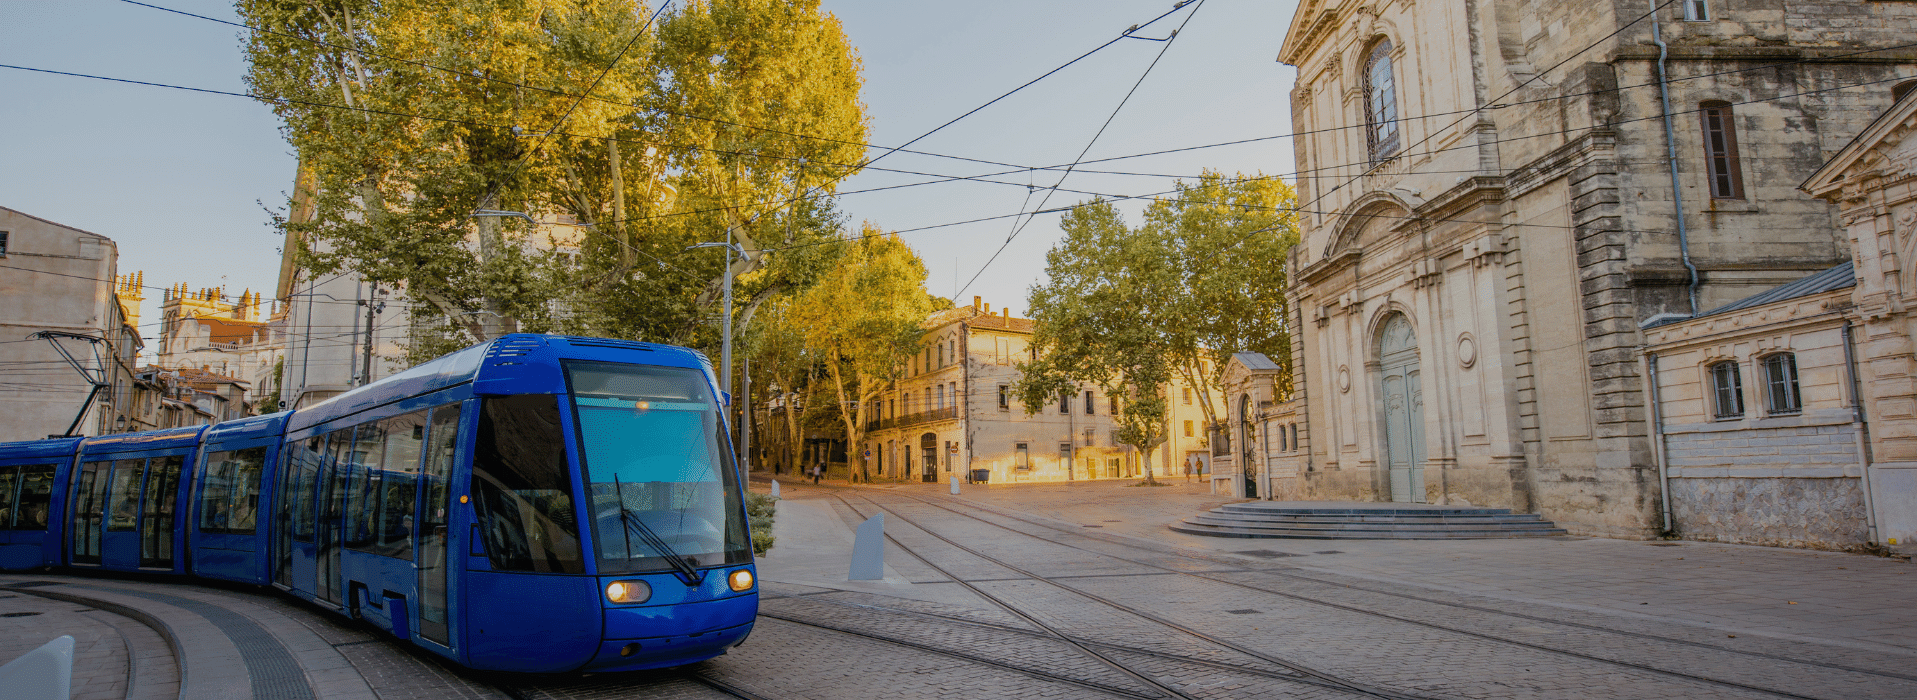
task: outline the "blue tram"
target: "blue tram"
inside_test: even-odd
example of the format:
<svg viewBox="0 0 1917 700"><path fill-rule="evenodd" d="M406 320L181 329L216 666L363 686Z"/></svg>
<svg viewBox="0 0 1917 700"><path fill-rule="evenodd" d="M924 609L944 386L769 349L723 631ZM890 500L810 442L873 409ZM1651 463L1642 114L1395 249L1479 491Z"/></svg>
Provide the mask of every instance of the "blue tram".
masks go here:
<svg viewBox="0 0 1917 700"><path fill-rule="evenodd" d="M516 334L451 354L305 409L200 427L98 437L0 444L0 569L57 568L187 575L268 586L372 625L471 668L522 672L616 671L675 666L711 658L744 641L757 614L758 594L739 474L731 458L720 393L707 358L684 348L606 339Z"/></svg>

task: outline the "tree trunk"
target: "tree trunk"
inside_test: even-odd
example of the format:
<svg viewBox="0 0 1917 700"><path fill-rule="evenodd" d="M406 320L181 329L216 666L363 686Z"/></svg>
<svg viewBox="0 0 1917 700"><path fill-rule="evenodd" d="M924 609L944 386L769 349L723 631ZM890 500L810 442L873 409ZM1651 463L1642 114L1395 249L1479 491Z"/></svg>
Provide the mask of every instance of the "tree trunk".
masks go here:
<svg viewBox="0 0 1917 700"><path fill-rule="evenodd" d="M620 244L619 255L622 269L630 269L636 262L633 253L633 246L626 233L627 229L625 225L626 214L624 185L621 158L617 138L608 138L607 142L611 176L611 186L613 191L612 232L614 239Z"/></svg>

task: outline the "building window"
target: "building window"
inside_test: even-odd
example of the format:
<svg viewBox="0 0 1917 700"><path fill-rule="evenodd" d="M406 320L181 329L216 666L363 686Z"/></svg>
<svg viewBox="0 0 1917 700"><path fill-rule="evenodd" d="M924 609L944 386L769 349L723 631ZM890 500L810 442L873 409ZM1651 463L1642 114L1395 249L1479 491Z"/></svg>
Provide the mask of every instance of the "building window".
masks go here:
<svg viewBox="0 0 1917 700"><path fill-rule="evenodd" d="M1028 443L1015 443L1015 458L1014 468L1020 470L1029 470L1031 467L1029 449Z"/></svg>
<svg viewBox="0 0 1917 700"><path fill-rule="evenodd" d="M1764 358L1763 363L1769 405L1770 414L1798 414L1802 410L1797 369L1793 353L1779 353Z"/></svg>
<svg viewBox="0 0 1917 700"><path fill-rule="evenodd" d="M5 257L7 254L9 232L4 231L0 231L0 257Z"/></svg>
<svg viewBox="0 0 1917 700"><path fill-rule="evenodd" d="M1001 411L1009 411L1009 386L1002 384L998 386L998 409Z"/></svg>
<svg viewBox="0 0 1917 700"><path fill-rule="evenodd" d="M1091 428L1088 428L1083 431L1083 442L1084 446L1090 447L1094 445L1095 430Z"/></svg>
<svg viewBox="0 0 1917 700"><path fill-rule="evenodd" d="M1710 365L1710 371L1713 393L1715 400L1715 416L1720 419L1743 417L1744 411L1740 369L1735 361L1725 361Z"/></svg>
<svg viewBox="0 0 1917 700"><path fill-rule="evenodd" d="M1731 105L1725 102L1715 101L1701 104L1700 111L1707 162L1707 171L1710 181L1711 197L1718 199L1744 199L1738 156L1737 141Z"/></svg>
<svg viewBox="0 0 1917 700"><path fill-rule="evenodd" d="M1191 405L1193 402L1193 393L1191 387L1186 387L1182 389L1182 403L1185 405Z"/></svg>
<svg viewBox="0 0 1917 700"><path fill-rule="evenodd" d="M1399 151L1400 143L1397 121L1398 115L1393 64L1390 54L1394 45L1388 40L1379 40L1368 54L1365 69L1365 86L1366 130L1371 159L1375 161L1389 157Z"/></svg>
<svg viewBox="0 0 1917 700"><path fill-rule="evenodd" d="M1278 426L1280 448L1280 452L1290 452L1289 437L1288 432L1282 424Z"/></svg>
<svg viewBox="0 0 1917 700"><path fill-rule="evenodd" d="M1194 437L1194 422L1191 420L1183 420L1183 437L1190 438Z"/></svg>
<svg viewBox="0 0 1917 700"><path fill-rule="evenodd" d="M1088 390L1084 392L1085 415L1095 415L1095 403L1093 391Z"/></svg>
<svg viewBox="0 0 1917 700"><path fill-rule="evenodd" d="M948 340L947 358L948 356L951 364L958 364L958 357L956 339Z"/></svg>
<svg viewBox="0 0 1917 700"><path fill-rule="evenodd" d="M1290 424L1289 430L1291 438L1291 444L1294 451L1300 449L1297 424L1295 423Z"/></svg>
<svg viewBox="0 0 1917 700"><path fill-rule="evenodd" d="M1116 395L1108 396L1109 411L1107 412L1111 415L1115 416L1119 415L1120 403L1119 399Z"/></svg>
<svg viewBox="0 0 1917 700"><path fill-rule="evenodd" d="M1061 414L1071 414L1071 395L1068 393L1061 395L1059 407Z"/></svg>
<svg viewBox="0 0 1917 700"><path fill-rule="evenodd" d="M941 368L946 366L947 362L944 344L937 344L937 365L934 366Z"/></svg>
<svg viewBox="0 0 1917 700"><path fill-rule="evenodd" d="M1682 0L1681 4L1683 21L1696 22L1710 21L1710 14L1707 0Z"/></svg>

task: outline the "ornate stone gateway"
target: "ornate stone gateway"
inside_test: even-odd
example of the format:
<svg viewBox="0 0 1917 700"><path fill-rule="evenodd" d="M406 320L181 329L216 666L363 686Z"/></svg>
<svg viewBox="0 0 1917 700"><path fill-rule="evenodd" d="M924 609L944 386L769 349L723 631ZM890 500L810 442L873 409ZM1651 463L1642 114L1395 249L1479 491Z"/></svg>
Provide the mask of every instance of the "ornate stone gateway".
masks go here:
<svg viewBox="0 0 1917 700"><path fill-rule="evenodd" d="M1393 314L1383 325L1378 341L1381 389L1390 497L1395 502L1423 502L1425 491L1423 481L1424 441L1418 346L1414 330L1403 314Z"/></svg>

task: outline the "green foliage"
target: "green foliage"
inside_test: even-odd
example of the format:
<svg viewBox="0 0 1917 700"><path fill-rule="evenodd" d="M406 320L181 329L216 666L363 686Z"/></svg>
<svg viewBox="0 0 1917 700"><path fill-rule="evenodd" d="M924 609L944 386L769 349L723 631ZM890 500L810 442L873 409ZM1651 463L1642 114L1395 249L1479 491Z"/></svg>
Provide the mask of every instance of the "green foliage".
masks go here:
<svg viewBox="0 0 1917 700"><path fill-rule="evenodd" d="M1196 185L1179 184L1178 196L1148 205L1143 226L1130 227L1111 203L1097 198L1070 211L1061 223L1065 236L1047 255L1047 284L1032 287L1029 299L1039 359L1020 365L1021 377L1012 388L1029 412L1050 404L1082 383L1096 383L1110 395L1121 396L1118 441L1138 448L1149 464L1151 449L1167 440L1167 398L1162 390L1175 372L1206 394L1207 419L1214 420L1209 394L1216 389L1224 362L1234 352L1261 351L1288 365L1283 259L1297 238L1293 215L1281 210L1294 200L1288 185L1263 178L1227 178L1208 170Z"/></svg>
<svg viewBox="0 0 1917 700"><path fill-rule="evenodd" d="M746 507L750 528L752 544L755 555L764 555L773 545L775 540L772 530L776 514L776 505L779 499L767 494L748 491L746 495Z"/></svg>
<svg viewBox="0 0 1917 700"><path fill-rule="evenodd" d="M255 31L245 40L250 90L275 108L303 166L292 214L278 222L296 243L302 268L321 275L350 269L416 299L416 358L512 331L565 332L718 346L714 323L725 257L716 250L684 251L686 245L733 236L750 254L733 264L746 310L801 288L825 266L829 245L768 254L758 242L804 243L837 236L843 227L828 195L862 155L867 123L858 96L860 63L837 21L813 0L691 0L658 17L641 0L569 0L534 4L481 0L238 0L238 12ZM520 219L471 216L475 209L519 210L547 220L563 215L592 226L536 227Z"/></svg>
<svg viewBox="0 0 1917 700"><path fill-rule="evenodd" d="M882 235L869 223L860 234L840 244L838 257L804 293L796 297L789 311L790 323L820 367L824 385L833 392L849 449L859 450L873 400L902 375L906 358L918 349L927 315L935 310L932 297L925 291L926 268L922 260L896 236Z"/></svg>

